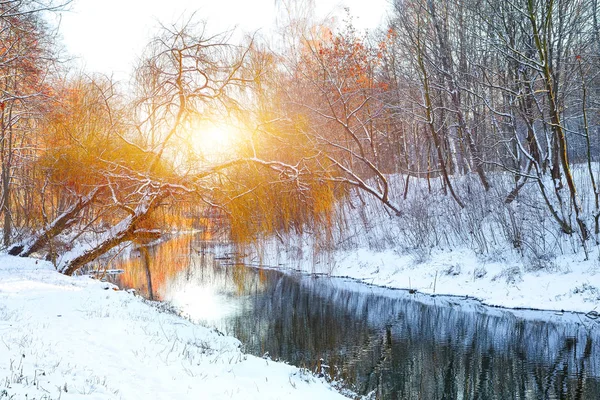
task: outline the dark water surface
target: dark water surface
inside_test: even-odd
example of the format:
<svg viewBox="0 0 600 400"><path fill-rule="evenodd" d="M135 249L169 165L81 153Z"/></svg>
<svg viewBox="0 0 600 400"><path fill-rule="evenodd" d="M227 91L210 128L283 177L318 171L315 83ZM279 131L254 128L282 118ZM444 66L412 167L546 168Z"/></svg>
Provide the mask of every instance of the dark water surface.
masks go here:
<svg viewBox="0 0 600 400"><path fill-rule="evenodd" d="M261 356L265 354L345 382L346 386L361 394L381 399L600 399L600 324L580 315L525 311L512 311L482 306L475 301L444 297L434 297L369 286L340 278L314 277L235 265L224 266L215 257L212 247L192 236L182 236L149 249L147 253L134 251L130 257L109 266L127 271L118 278L120 285L136 288L147 296L150 285L154 298L173 302L192 318L239 338L244 344L247 352Z"/></svg>

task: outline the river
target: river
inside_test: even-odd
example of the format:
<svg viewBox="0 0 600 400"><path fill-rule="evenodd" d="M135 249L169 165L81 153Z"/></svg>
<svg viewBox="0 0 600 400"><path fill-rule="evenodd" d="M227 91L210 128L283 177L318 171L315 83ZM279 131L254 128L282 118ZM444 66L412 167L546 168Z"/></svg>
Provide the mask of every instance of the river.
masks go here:
<svg viewBox="0 0 600 400"><path fill-rule="evenodd" d="M234 265L216 257L220 245L205 242L199 236L183 235L143 251L135 250L125 257L114 260L110 267L124 269L124 273L114 278L121 287L134 288L145 296L173 303L191 319L239 338L248 353L284 361L308 369L360 394L380 399L600 399L600 324L578 314L503 309L484 306L474 300L440 296L436 297L367 285L350 280Z"/></svg>

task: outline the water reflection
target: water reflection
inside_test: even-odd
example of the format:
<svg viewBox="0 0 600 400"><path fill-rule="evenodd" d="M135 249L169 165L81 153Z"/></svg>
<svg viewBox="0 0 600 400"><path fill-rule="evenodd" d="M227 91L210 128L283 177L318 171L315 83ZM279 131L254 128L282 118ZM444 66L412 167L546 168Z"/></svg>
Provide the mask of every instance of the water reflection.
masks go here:
<svg viewBox="0 0 600 400"><path fill-rule="evenodd" d="M275 271L253 269L238 265L221 266L210 247L190 236L182 236L149 250L149 269L142 253L134 252L131 257L113 267L125 269L120 284L136 288L148 295L151 287L156 298L174 302L192 317L239 338L251 353L279 358L324 374L333 379L342 379L358 392L383 399L600 399L600 325L574 316L558 316L552 313L516 312L484 307L473 301L436 298L357 284L343 279L316 278L299 275L285 275Z"/></svg>

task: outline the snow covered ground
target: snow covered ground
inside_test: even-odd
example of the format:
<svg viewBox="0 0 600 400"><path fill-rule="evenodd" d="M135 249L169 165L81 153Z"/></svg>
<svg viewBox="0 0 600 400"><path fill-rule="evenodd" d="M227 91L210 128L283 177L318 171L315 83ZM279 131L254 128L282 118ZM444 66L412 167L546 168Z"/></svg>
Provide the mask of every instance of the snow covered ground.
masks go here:
<svg viewBox="0 0 600 400"><path fill-rule="evenodd" d="M160 305L153 305L130 293L116 290L114 286L85 277L68 277L55 272L51 263L2 255L0 259L0 399L217 399L334 399L343 397L324 382L295 367L244 354L239 349L239 341L192 323L173 314L160 310Z"/></svg>
<svg viewBox="0 0 600 400"><path fill-rule="evenodd" d="M335 271L335 275L345 275L378 285L410 289L429 294L445 294L474 297L489 305L513 308L528 308L550 310L564 310L581 312L600 311L600 268L597 261L584 261L566 257L557 259L554 268L535 271L528 271L522 260L516 259L509 261L488 261L475 255L473 251L464 249L452 251L434 253L426 263L415 263L410 255L401 257L391 252L381 252L359 251L340 257L339 264Z"/></svg>

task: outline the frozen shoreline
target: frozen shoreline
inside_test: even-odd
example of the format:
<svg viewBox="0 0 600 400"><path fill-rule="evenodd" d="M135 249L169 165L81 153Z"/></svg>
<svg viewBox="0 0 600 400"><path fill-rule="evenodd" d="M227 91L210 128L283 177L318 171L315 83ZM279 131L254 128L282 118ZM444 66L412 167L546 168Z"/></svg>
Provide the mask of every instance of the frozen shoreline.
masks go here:
<svg viewBox="0 0 600 400"><path fill-rule="evenodd" d="M362 248L352 251L334 251L315 265L312 261L315 257L306 250L300 258L297 254L291 254L271 243L272 247L267 246L260 257L255 255L245 258L251 265L261 264L308 273L320 273L335 277L344 277L372 285L396 289L412 290L425 294L445 295L474 298L486 305L503 308L585 313L592 311L600 312L600 264L597 254L592 254L587 261L582 260L580 255L565 255L552 260L551 268L535 270L526 267L523 259L515 256L497 260L481 259L470 249L458 249L451 251L435 251L425 260L416 263L415 257L405 254L401 255L392 250L373 251Z"/></svg>
<svg viewBox="0 0 600 400"><path fill-rule="evenodd" d="M323 381L295 367L242 353L238 339L225 336L172 314L163 312L133 294L118 290L112 285L84 277L68 277L55 272L51 264L43 261L1 255L0 263L0 398L17 399L78 399L84 396L90 399L185 398L301 399L312 398L335 399L344 397Z"/></svg>

